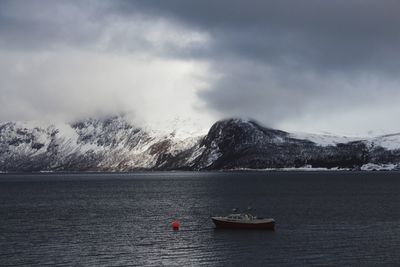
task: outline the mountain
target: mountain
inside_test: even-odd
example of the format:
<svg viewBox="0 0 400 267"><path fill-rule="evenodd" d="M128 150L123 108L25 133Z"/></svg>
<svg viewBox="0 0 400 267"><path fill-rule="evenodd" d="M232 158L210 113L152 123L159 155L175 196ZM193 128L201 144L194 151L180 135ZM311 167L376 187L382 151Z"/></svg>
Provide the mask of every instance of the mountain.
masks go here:
<svg viewBox="0 0 400 267"><path fill-rule="evenodd" d="M264 127L253 121L238 119L229 119L216 122L205 135L189 136L178 135L174 132L162 133L134 126L122 117L113 117L105 119L90 119L69 124L43 125L29 123L11 122L0 124L0 172L75 171L123 171L146 170L218 170L241 169L283 169L292 168L311 169L316 168L361 170L400 169L400 134L396 134L362 139L324 135L292 133Z"/></svg>

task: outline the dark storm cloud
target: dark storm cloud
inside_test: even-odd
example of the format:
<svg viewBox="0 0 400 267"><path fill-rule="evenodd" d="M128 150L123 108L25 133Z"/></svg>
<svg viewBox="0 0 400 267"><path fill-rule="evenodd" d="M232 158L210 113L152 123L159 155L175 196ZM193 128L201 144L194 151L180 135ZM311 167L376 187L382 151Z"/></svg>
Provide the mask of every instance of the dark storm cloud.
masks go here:
<svg viewBox="0 0 400 267"><path fill-rule="evenodd" d="M399 99L399 94L397 89L400 65L400 2L392 0L377 1L367 0L349 0L327 1L323 0L289 1L284 0L270 1L257 0L249 1L232 0L212 1L182 1L178 0L166 1L124 1L115 6L116 10L126 15L133 9L139 9L155 16L164 16L194 28L209 31L213 41L206 54L214 72L218 77L211 85L208 91L198 93L211 109L225 116L245 116L254 117L273 126L284 120L295 120L304 117L315 117L316 121L328 113L347 111L351 118L352 111L361 110L367 106L382 109L382 103L389 105L391 99Z"/></svg>
<svg viewBox="0 0 400 267"><path fill-rule="evenodd" d="M101 34L103 24L122 16L129 17L135 14L157 18L164 17L210 33L214 41L207 52L196 50L191 51L183 50L174 52L183 56L207 56L221 60L228 60L237 57L264 63L297 67L310 67L319 71L368 69L387 72L395 71L399 66L400 52L400 17L398 13L400 9L400 2L393 0L339 0L335 1L317 0L296 1L280 0L273 1L253 0L249 1L235 0L219 0L187 1L183 0L127 1L69 1L56 5L51 1L1 1L0 6L0 23L1 43L7 43L11 46L33 47L59 43L64 44L84 45L91 42ZM13 17L13 12L20 11L22 5L25 9L25 17ZM52 12L56 18L50 22L39 18ZM145 46L150 44L137 39L137 46ZM83 19L88 22L81 28L80 23Z"/></svg>
<svg viewBox="0 0 400 267"><path fill-rule="evenodd" d="M240 116L251 117L273 126L286 125L307 119L317 125L328 117L338 122L330 130L347 128L354 121L359 121L360 114L365 118L373 118L370 113L378 110L384 119L376 117L374 122L383 121L382 128L400 112L396 105L400 100L400 72L400 2L395 0L308 0L302 1L272 0L213 0L191 1L184 0L118 1L0 1L0 49L13 51L56 50L61 46L79 50L101 51L109 55L131 55L136 53L150 55L154 58L204 62L208 67L208 76L203 73L209 89L198 91L196 100L217 118L225 116ZM343 113L349 119L348 125L340 125ZM353 128L367 129L369 122L363 125L355 123Z"/></svg>
<svg viewBox="0 0 400 267"><path fill-rule="evenodd" d="M386 65L389 69L398 65L400 43L400 17L398 13L400 9L400 2L392 0L377 1L367 0L349 0L327 1L323 0L289 1L285 0L267 1L260 0L246 1L237 0L207 1L195 1L174 0L170 1L137 1L132 5L132 1L120 2L119 9L122 13L132 10L142 9L156 16L161 15L180 20L194 27L199 27L208 31L212 34L216 41L214 49L211 53L224 56L241 56L254 60L261 60L269 63L294 64L312 64L316 66L329 69L334 68L353 68L361 65L365 68Z"/></svg>

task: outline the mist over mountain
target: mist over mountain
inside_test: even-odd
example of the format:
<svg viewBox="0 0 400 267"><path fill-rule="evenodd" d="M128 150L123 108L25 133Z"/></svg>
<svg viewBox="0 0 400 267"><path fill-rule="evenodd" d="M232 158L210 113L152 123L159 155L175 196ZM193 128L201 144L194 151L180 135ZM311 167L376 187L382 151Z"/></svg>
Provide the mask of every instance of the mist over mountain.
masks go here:
<svg viewBox="0 0 400 267"><path fill-rule="evenodd" d="M88 119L68 124L44 125L37 125L33 123L9 122L0 124L0 172L74 171L124 171L147 170L223 170L246 169L289 169L310 170L319 168L355 170L391 170L400 169L400 134L395 134L363 139L325 135L294 133L264 127L255 121L239 119L227 119L216 122L206 134L201 133L179 134L175 131L167 132L163 131L159 132L135 126L130 123L121 115L104 119Z"/></svg>

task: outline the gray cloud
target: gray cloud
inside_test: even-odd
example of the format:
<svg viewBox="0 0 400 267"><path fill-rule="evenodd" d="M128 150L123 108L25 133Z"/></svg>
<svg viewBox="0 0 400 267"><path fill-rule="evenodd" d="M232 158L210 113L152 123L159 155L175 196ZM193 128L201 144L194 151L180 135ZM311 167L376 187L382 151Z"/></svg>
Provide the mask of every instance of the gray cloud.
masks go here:
<svg viewBox="0 0 400 267"><path fill-rule="evenodd" d="M21 49L30 51L33 50L45 50L53 48L56 46L85 45L93 42L93 39L97 39L101 31L101 24L91 23L91 17L95 16L98 12L90 5L90 1L60 1L57 3L47 0L39 1L35 0L31 1L9 1L5 0L0 2L0 31L1 35L0 44L3 49L9 49L14 50Z"/></svg>
<svg viewBox="0 0 400 267"><path fill-rule="evenodd" d="M261 1L210 1L191 2L175 0L177 1L141 1L138 6L150 13L169 17L195 28L206 30L211 34L213 41L208 52L213 71L219 75L208 90L200 92L199 96L220 116L246 116L255 118L272 126L299 127L298 121L304 122L304 130L316 130L315 124L333 131L365 132L378 126L385 131L398 131L399 127L393 123L400 111L395 107L400 99L399 87L400 47L400 17L398 13L400 2L391 0L377 1L342 0L336 1ZM122 6L125 11L130 9L125 1ZM333 125L326 125L325 120L331 120ZM369 118L374 121L366 122L365 118ZM380 118L373 115L380 112Z"/></svg>
<svg viewBox="0 0 400 267"><path fill-rule="evenodd" d="M400 131L394 123L399 113L400 87L400 15L400 2L393 0L376 1L372 0L305 1L219 0L187 1L183 0L122 1L1 1L0 6L0 56L12 63L14 69L23 69L30 74L29 82L36 92L41 92L47 102L26 99L23 95L31 95L21 82L13 82L21 76L3 82L1 90L16 99L25 100L24 108L34 110L37 117L46 106L45 112L57 111L57 107L63 107L61 114L77 107L61 100L71 99L81 94L89 100L94 93L104 95L78 105L79 114L96 113L102 106L106 111L122 109L128 110L130 104L124 96L143 99L133 103L134 110L143 109L141 102L150 102L162 91L161 87L170 79L181 80L180 87L192 91L189 97L194 111L178 110L194 116L198 113L208 113L215 119L232 116L252 117L271 126L300 130L321 130L359 132L364 133L376 127L383 131ZM81 65L82 60L92 67L97 66L94 75L107 71L98 64L116 64L116 74L108 76L106 85L92 82L76 91L61 83L65 78L58 80L50 79L51 83L59 85L61 89L50 93L38 71L50 71L55 76ZM149 59L162 62L157 66L166 66L172 61L180 71L168 76L167 67L149 67L144 80L135 83L125 71L130 64L135 65L133 76L137 78L138 69L146 68ZM26 60L21 60L21 52L36 63L40 54L50 54L50 59L34 70L27 70ZM184 89L168 90L175 100L173 107L186 102L181 95ZM124 89L106 89L117 81L129 79ZM88 82L76 73L71 77L76 85ZM51 64L62 61L60 70L52 70ZM157 84L150 83L159 75L163 77ZM154 114L163 114L169 112L164 109ZM66 61L70 54L75 62ZM55 100L58 95L61 99L54 103L47 103ZM129 57L130 63L120 60ZM106 102L115 98L115 103ZM0 101L5 102L4 94ZM95 60L97 54L101 60ZM2 68L7 72L7 65Z"/></svg>
<svg viewBox="0 0 400 267"><path fill-rule="evenodd" d="M113 2L109 1L1 1L0 6L0 69L2 76L0 83L0 121L15 120L75 120L83 117L122 113L135 114L135 122L159 123L171 119L181 114L190 114L203 119L203 114L195 114L196 91L204 87L202 77L207 73L207 64L184 56L176 56L179 50L198 50L208 42L208 36L205 32L193 31L184 26L160 17L152 17L140 12L131 12L129 16L123 16L113 11Z"/></svg>
<svg viewBox="0 0 400 267"><path fill-rule="evenodd" d="M267 1L257 0L247 1L233 0L188 2L190 1L172 0L174 1L140 1L134 5L154 13L172 17L192 26L208 30L216 40L213 54L225 56L242 56L252 60L260 60L276 64L305 64L328 70L359 67L376 69L398 67L399 54L394 53L400 48L400 35L398 28L400 21L398 14L400 2L392 0L377 1L369 0L363 1L357 0L321 1L317 0L297 1ZM125 10L127 6L121 5ZM128 1L123 3L132 3Z"/></svg>

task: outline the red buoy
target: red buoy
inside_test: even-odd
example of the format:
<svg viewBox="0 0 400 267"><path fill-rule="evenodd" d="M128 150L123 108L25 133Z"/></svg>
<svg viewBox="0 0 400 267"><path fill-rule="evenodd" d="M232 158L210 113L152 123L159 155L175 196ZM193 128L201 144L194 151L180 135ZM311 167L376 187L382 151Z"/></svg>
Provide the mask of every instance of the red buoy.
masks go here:
<svg viewBox="0 0 400 267"><path fill-rule="evenodd" d="M172 225L173 230L179 230L180 224L181 223L177 220L176 220L174 221L173 221L171 225Z"/></svg>

